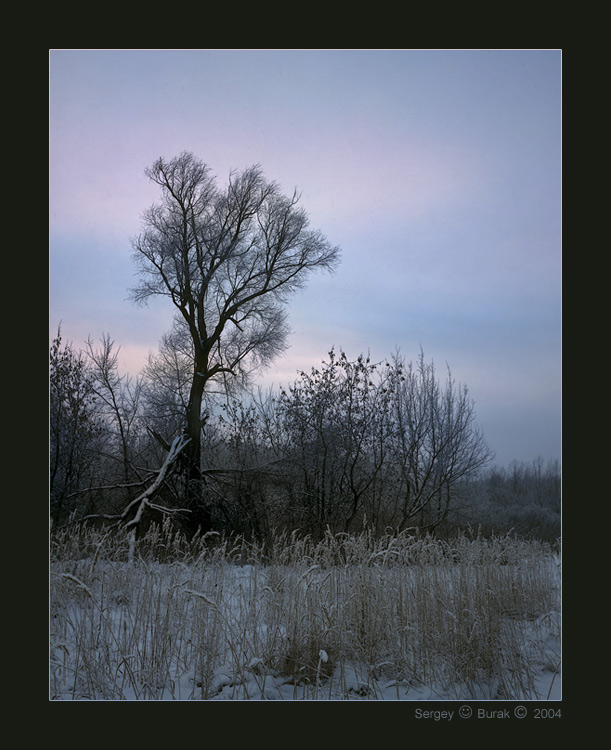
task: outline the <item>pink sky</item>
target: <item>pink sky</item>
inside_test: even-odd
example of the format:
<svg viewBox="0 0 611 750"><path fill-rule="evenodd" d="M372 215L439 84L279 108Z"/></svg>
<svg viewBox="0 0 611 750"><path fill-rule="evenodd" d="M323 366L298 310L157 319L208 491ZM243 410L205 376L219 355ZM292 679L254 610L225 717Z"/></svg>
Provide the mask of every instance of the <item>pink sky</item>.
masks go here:
<svg viewBox="0 0 611 750"><path fill-rule="evenodd" d="M480 422L499 462L560 457L560 390L561 254L560 193L561 57L560 51L396 51L51 50L50 61L50 336L61 322L65 338L78 347L108 332L121 348L124 367L137 370L171 322L172 310L160 303L149 309L135 307L126 297L135 280L129 239L139 231L141 212L158 198L143 172L158 156L171 157L187 149L209 164L222 184L230 171L257 163L289 193L297 186L313 226L342 248L342 262L334 277L314 277L290 305L291 349L265 377L265 382L293 381L297 370L317 365L332 345L353 357L369 350L380 360L399 348L407 359L416 359L422 346L426 357L435 360L443 377L447 361L457 381L468 383Z"/></svg>

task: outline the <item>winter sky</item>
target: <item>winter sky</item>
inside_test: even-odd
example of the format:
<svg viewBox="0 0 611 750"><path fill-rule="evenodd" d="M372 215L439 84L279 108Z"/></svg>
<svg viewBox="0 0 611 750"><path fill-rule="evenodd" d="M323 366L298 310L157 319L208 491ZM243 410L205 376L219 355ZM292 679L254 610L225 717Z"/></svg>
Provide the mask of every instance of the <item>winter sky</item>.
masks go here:
<svg viewBox="0 0 611 750"><path fill-rule="evenodd" d="M292 384L300 370L319 365L331 347L344 350L350 359L367 352L380 361L399 349L405 359L415 361L421 349L445 380L447 362L456 381L468 385L479 423L499 463L561 458L561 54L560 50L50 50L50 311L50 338L61 322L63 338L78 349L108 333L119 348L121 369L136 375L171 323L173 310L166 299L142 308L128 300L129 289L136 284L130 241L141 229L141 213L160 197L143 172L156 159L191 151L210 166L223 186L230 172L256 163L289 194L296 187L313 226L342 250L342 262L334 275L315 275L290 304L291 347L259 381L263 384Z"/></svg>

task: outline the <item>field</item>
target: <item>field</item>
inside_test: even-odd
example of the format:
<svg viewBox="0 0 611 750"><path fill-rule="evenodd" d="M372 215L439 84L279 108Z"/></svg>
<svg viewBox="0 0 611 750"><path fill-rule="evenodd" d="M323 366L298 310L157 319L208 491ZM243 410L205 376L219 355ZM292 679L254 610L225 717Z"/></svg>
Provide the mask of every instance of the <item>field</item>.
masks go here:
<svg viewBox="0 0 611 750"><path fill-rule="evenodd" d="M80 527L52 534L50 573L50 700L559 700L561 696L561 581L559 552L548 544L506 536L488 538L464 534L448 541L408 532L376 538L366 530L354 536L328 534L320 541L280 533L272 544L258 545L241 538L211 534L188 541L168 525L154 526L131 547L129 536Z"/></svg>

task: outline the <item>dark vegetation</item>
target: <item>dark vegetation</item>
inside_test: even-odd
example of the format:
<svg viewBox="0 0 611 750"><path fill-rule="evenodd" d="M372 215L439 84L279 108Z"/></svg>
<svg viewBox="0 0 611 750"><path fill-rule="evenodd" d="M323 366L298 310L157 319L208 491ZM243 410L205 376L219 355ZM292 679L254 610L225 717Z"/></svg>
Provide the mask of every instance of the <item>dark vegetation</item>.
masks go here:
<svg viewBox="0 0 611 750"><path fill-rule="evenodd" d="M553 542L560 536L560 465L538 459L529 464L515 462L507 467L491 466L491 453L475 423L474 409L466 388L457 388L449 373L444 385L437 379L434 366L421 357L414 366L398 357L376 365L363 356L354 361L332 351L326 363L301 376L289 387L273 391L208 397L202 429L203 481L202 501L207 509L211 529L267 540L277 533L294 531L320 538L326 533L357 532L366 527L378 534L415 528L448 538L460 530L475 530L484 535L509 532ZM50 356L50 512L56 528L85 519L98 524L124 526L134 521L139 497L157 480L167 455L159 438L170 443L181 433L181 393L162 386L153 366L135 380L119 373L112 341L105 337L97 350L90 341L83 352L63 343L58 331ZM168 470L134 526L140 533L166 515L182 532L195 532L184 504L185 478L177 460Z"/></svg>

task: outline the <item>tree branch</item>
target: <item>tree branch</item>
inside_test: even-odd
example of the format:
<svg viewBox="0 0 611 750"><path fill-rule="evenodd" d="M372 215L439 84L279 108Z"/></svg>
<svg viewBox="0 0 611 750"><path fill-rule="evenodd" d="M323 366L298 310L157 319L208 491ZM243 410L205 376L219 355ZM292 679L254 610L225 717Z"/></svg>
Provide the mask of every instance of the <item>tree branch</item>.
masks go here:
<svg viewBox="0 0 611 750"><path fill-rule="evenodd" d="M151 499L159 490L182 451L191 440L183 435L174 439L162 466L158 471L156 479L146 490L128 504L121 514L112 515L104 514L92 514L80 520L97 519L112 520L116 519L114 526L124 524L125 529L135 529L142 519L145 509L149 507L169 513L188 512L188 509L168 509L151 503ZM135 507L138 507L133 518L129 522L127 519Z"/></svg>

